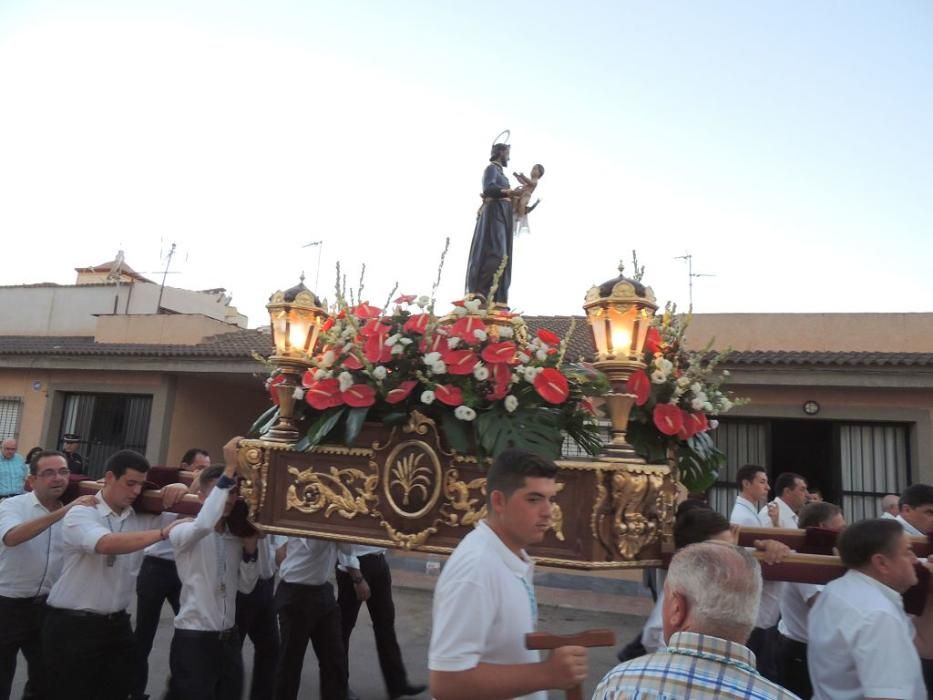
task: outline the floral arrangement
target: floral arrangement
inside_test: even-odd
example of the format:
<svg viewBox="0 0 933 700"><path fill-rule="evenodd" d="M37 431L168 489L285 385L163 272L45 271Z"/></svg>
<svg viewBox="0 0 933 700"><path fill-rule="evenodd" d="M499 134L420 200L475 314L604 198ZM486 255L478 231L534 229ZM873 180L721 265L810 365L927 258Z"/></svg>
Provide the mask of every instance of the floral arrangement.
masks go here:
<svg viewBox="0 0 933 700"><path fill-rule="evenodd" d="M717 449L709 433L719 425L716 417L748 401L729 397L722 387L729 374L727 370L717 371L717 367L730 352L712 352L708 345L703 351L688 351L684 346L685 333L690 321L690 315L677 315L675 306L669 304L662 315L656 318L646 337L645 348L646 369L634 372L627 383L627 391L636 397L628 425L627 438L639 454L651 462L665 462L672 458L679 470L679 480L692 492L703 492L712 485L726 459L724 453Z"/></svg>
<svg viewBox="0 0 933 700"><path fill-rule="evenodd" d="M553 458L559 457L565 434L594 456L602 450L602 437L590 398L608 391L606 377L588 366L563 362L568 341L543 328L531 337L523 319L471 298L454 302L452 312L444 317L435 316L433 297L402 294L381 308L362 301L347 303L338 285L338 302L322 325L317 352L306 359L310 365L293 397L300 401L305 435L295 447L305 450L325 441L353 445L365 421L379 421L388 426L403 424L414 409L438 421L451 449L490 458L509 447L525 448ZM278 415L275 405L255 423L253 431L261 435L276 423ZM274 387L285 379L274 371L267 381L274 404L278 399ZM362 299L362 282L356 298Z"/></svg>

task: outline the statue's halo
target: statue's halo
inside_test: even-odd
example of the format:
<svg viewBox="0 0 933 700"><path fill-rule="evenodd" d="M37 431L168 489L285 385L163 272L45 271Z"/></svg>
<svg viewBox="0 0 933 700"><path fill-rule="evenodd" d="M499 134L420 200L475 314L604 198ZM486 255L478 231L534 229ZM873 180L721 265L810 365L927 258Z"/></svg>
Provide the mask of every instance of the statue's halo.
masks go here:
<svg viewBox="0 0 933 700"><path fill-rule="evenodd" d="M492 143L493 147L497 144L504 144L509 145L510 133L511 133L509 129L505 129L499 134L497 136Z"/></svg>

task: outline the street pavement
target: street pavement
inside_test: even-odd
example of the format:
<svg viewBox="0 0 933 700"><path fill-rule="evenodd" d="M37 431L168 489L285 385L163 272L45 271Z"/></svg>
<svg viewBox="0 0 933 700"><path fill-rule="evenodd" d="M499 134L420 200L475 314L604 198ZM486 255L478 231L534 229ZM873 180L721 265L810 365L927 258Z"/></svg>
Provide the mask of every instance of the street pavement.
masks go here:
<svg viewBox="0 0 933 700"><path fill-rule="evenodd" d="M570 607L572 599L580 597L582 591L541 589L538 598L556 601L554 605L541 603L538 630L560 634L565 634L597 628L610 628L616 632L618 644L615 648L592 649L590 655L590 673L584 689L583 698L589 698L601 678L616 662L616 649L632 639L642 624L644 616L604 610ZM432 582L423 577L405 576L405 572L398 571L394 596L397 616L396 628L411 683L427 683L427 652L430 639ZM379 669L370 619L364 605L351 640L350 686L362 700L383 700L387 695ZM170 607L165 605L150 660L149 692L154 700L161 698L168 675L168 658L173 627ZM300 698L319 698L317 663L309 644L304 670ZM20 698L25 680L25 662L20 655L17 666L17 673L11 698ZM252 666L252 646L248 639L243 646L247 689ZM550 698L556 699L564 697L564 693L551 691ZM638 610L645 609L643 601L636 601ZM588 578L580 578L581 585L588 585ZM398 585L400 578L405 580L405 585ZM420 697L429 698L427 691Z"/></svg>

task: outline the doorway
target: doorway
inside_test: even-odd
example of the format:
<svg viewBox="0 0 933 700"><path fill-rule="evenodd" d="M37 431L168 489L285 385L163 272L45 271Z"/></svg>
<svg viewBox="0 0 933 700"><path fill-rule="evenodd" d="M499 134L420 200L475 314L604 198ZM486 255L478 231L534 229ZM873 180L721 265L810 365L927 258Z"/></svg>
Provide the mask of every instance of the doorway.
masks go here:
<svg viewBox="0 0 933 700"><path fill-rule="evenodd" d="M833 423L828 421L808 420L786 420L774 419L771 424L771 458L769 462L769 478L772 484L782 472L793 472L799 474L806 480L810 489L819 489L825 500L839 504L839 487L834 456L834 436Z"/></svg>

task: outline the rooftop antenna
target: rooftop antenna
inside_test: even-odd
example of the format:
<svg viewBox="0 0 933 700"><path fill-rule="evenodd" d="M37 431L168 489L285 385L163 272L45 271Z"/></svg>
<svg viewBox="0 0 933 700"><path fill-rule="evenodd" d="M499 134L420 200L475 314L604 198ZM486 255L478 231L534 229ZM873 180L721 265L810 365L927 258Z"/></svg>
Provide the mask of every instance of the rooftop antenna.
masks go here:
<svg viewBox="0 0 933 700"><path fill-rule="evenodd" d="M317 294L319 287L319 278L323 241L324 240L316 240L308 243L302 246L302 248L317 247L318 253L315 280L314 293Z"/></svg>
<svg viewBox="0 0 933 700"><path fill-rule="evenodd" d="M158 313L161 306L167 274L169 273L169 268L176 249L176 244L173 242L167 257L165 269L163 273L162 282L161 282L159 295L157 303L156 313Z"/></svg>
<svg viewBox="0 0 933 700"><path fill-rule="evenodd" d="M688 293L689 307L688 311L692 313L693 309L693 284L694 278L705 277L714 277L714 274L700 273L693 273L692 262L693 256L688 252L681 256L675 256L675 259L686 261L688 266Z"/></svg>

